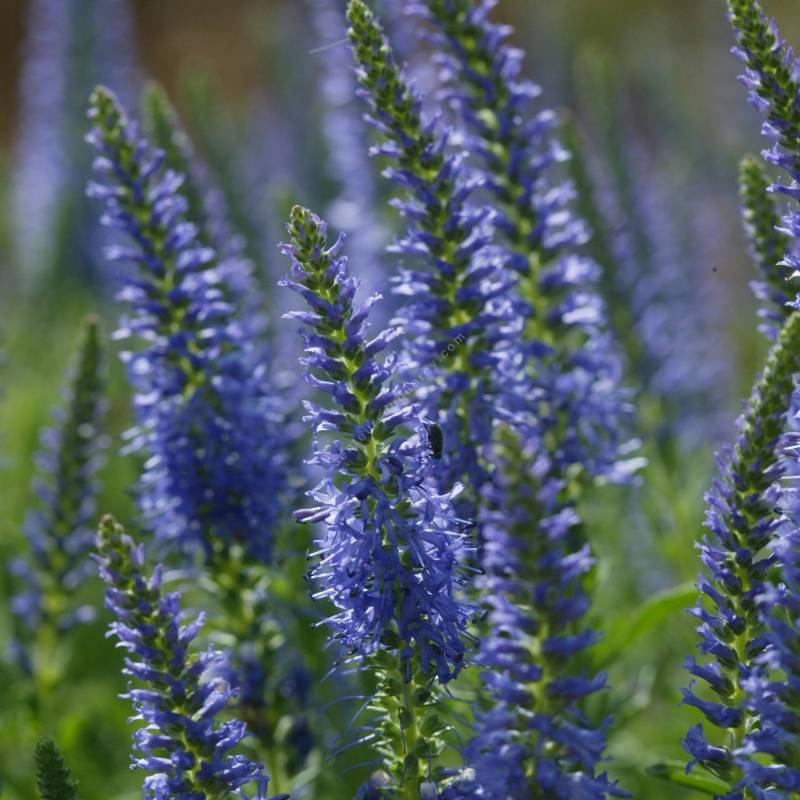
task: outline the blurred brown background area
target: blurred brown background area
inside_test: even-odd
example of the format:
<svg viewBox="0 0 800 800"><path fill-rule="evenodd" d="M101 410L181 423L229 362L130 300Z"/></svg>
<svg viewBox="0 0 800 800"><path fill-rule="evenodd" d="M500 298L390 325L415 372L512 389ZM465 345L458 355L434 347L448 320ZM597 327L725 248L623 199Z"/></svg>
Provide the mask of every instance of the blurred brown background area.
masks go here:
<svg viewBox="0 0 800 800"><path fill-rule="evenodd" d="M619 57L628 76L635 80L638 72L656 68L671 73L679 92L691 94L699 112L708 100L715 108L721 99L741 106L741 93L735 83L736 63L717 58L731 44L725 22L724 0L501 0L498 14L517 25L517 40L528 49L530 65L538 80L558 94L549 101L558 105L569 101L562 94L569 79L571 57L587 40L599 43ZM295 36L298 25L312 51L316 34L301 0L133 0L140 55L146 70L170 87L180 68L193 58L205 60L218 76L222 86L235 96L267 81L281 81L283 66L278 59L264 65L264 40L278 41L290 19ZM6 150L13 138L19 62L25 31L27 0L0 0L0 147ZM800 5L794 0L766 0L767 11L777 16L787 37L800 33ZM386 3L403 0L381 0Z"/></svg>

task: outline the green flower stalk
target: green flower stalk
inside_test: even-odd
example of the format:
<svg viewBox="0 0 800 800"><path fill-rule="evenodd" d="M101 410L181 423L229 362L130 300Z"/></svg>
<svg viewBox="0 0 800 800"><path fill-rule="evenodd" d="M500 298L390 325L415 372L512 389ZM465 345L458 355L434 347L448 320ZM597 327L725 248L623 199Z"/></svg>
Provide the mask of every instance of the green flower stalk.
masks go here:
<svg viewBox="0 0 800 800"><path fill-rule="evenodd" d="M748 704L743 682L750 676L763 645L765 625L756 600L766 589L766 579L774 559L763 551L769 545L782 519L776 507L778 496L777 482L782 474L781 443L786 427L796 375L800 369L800 313L790 315L770 352L764 370L739 421L736 443L720 459L722 475L708 495L707 526L711 534L702 541L699 552L706 570L697 583L702 597L692 612L699 621L700 651L709 658L701 663L690 657L685 665L690 673L709 687L712 700L697 694L692 685L684 691L684 702L699 709L711 724L728 732L728 742L720 747L709 743L700 724L690 730L683 744L693 759L734 787L742 777L734 761L734 752L757 719Z"/></svg>
<svg viewBox="0 0 800 800"><path fill-rule="evenodd" d="M496 361L496 377L508 415L492 432L491 460L496 467L486 497L480 587L490 615L478 658L491 709L477 720L476 733L465 749L469 768L447 789L453 798L529 798L626 796L604 772L605 724L597 725L581 711L586 698L605 688L605 675L585 673L585 651L597 638L584 619L591 602L587 589L594 559L575 505L584 477L625 475L620 456L619 427L628 409L618 385L622 367L610 343L603 305L592 286L598 276L597 266L578 254L586 236L585 224L571 213L572 188L552 173L566 154L551 133L556 119L550 111L529 112L529 103L540 91L520 76L521 53L502 42L509 30L488 20L493 0L428 0L410 5L431 24L451 99L463 123L467 150L476 157L475 178L491 208L494 246L511 279L508 351Z"/></svg>

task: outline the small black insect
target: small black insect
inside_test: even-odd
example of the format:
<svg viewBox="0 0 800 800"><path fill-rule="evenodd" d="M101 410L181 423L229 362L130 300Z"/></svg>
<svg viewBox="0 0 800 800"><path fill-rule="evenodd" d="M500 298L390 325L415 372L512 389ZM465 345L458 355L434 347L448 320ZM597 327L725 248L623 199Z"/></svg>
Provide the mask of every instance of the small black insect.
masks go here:
<svg viewBox="0 0 800 800"><path fill-rule="evenodd" d="M437 424L433 423L424 423L425 426L431 457L436 460L440 460L442 455L443 443L443 435L441 427Z"/></svg>

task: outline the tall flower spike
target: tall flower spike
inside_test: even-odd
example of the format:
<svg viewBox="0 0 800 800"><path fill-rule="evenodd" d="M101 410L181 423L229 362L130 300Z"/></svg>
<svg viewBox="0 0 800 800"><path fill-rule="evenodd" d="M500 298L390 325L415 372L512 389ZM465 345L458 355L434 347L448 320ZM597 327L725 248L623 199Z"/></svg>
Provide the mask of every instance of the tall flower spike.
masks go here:
<svg viewBox="0 0 800 800"><path fill-rule="evenodd" d="M785 512L786 518L772 547L782 581L770 584L758 599L759 608L766 625L765 646L744 686L748 694L747 707L760 723L749 730L735 756L744 776L741 786L757 798L768 797L777 800L788 800L800 790L800 774L795 755L800 745L798 722L800 718L800 664L798 648L800 637L800 497L796 483L798 474L798 438L797 415L800 410L800 392L795 390L792 412L791 432L787 434L784 454L787 477L781 489L781 505Z"/></svg>
<svg viewBox="0 0 800 800"><path fill-rule="evenodd" d="M95 126L87 138L100 153L94 164L98 180L89 185L89 193L105 203L104 223L127 234L131 246L113 248L108 255L114 261L133 262L137 269L119 296L130 305L131 315L123 320L116 338L133 339L142 345L138 351L123 354L135 392L135 408L138 424L131 446L149 455L141 487L141 504L160 538L191 549L202 548L210 558L238 545L254 560L269 562L285 482L280 420L276 418L273 399L265 393L265 365L254 366L246 330L237 320L237 296L228 268L229 263L201 241L197 227L186 220L187 202L180 189L184 177L163 166L163 153L152 150L110 92L99 87L92 95L89 114Z"/></svg>
<svg viewBox="0 0 800 800"><path fill-rule="evenodd" d="M741 79L748 90L750 101L757 110L765 114L768 120L762 132L775 143L773 148L763 154L768 161L785 170L796 180L800 171L800 107L797 101L800 90L793 51L780 39L776 24L768 21L759 2L755 0L728 0L729 15L738 42L734 52L747 66Z"/></svg>
<svg viewBox="0 0 800 800"><path fill-rule="evenodd" d="M774 143L772 148L763 152L764 158L787 173L790 180L769 187L795 200L800 200L800 83L798 76L798 64L791 49L780 38L776 23L769 23L758 0L728 0L729 14L737 40L734 52L747 65L742 80L748 89L751 103L768 118L761 131ZM794 244L800 237L800 212L794 206L783 218L782 232L789 237L792 246L781 264L789 268L792 278L800 273L800 257ZM800 301L793 299L794 308L800 307Z"/></svg>
<svg viewBox="0 0 800 800"><path fill-rule="evenodd" d="M515 309L520 328L512 340L519 343L505 369L510 375L502 381L512 396L508 403L530 408L530 397L520 396L518 375L520 359L540 390L536 401L535 427L546 428L539 435L562 438L557 445L566 461L596 474L621 475L620 434L630 409L620 389L621 363L613 347L602 302L594 286L601 274L598 266L577 252L589 236L585 223L570 210L573 188L554 173L559 163L570 157L553 135L557 117L549 110L528 111L532 100L539 96L540 88L520 76L522 52L502 42L511 30L487 19L497 0L427 0L410 4L410 8L431 23L449 95L466 128L467 148L479 158L476 170L497 211L495 223L505 260L516 272Z"/></svg>
<svg viewBox="0 0 800 800"><path fill-rule="evenodd" d="M691 766L698 762L734 787L742 776L732 757L755 718L747 701L746 686L764 642L765 627L756 600L764 592L766 577L775 557L763 553L781 523L775 508L779 493L776 484L782 472L778 449L786 424L796 374L800 368L800 313L789 316L768 356L767 363L739 422L736 444L719 458L721 476L707 496L707 527L710 533L700 545L701 559L707 571L699 579L700 600L692 613L699 620L700 652L709 658L701 663L691 656L685 664L690 673L709 687L713 701L696 695L692 685L684 691L684 702L699 709L711 724L729 732L731 745L713 746L705 739L701 724L692 729L683 743L693 759Z"/></svg>
<svg viewBox="0 0 800 800"><path fill-rule="evenodd" d="M404 373L411 391L415 391L426 417L439 424L443 432L443 451L437 474L442 491L457 481L466 482L466 493L459 506L467 516L476 517L478 493L488 477L488 466L482 450L489 444L494 419L505 416L501 397L493 385L492 371L499 349L510 333L503 325L511 310L506 298L511 278L496 250L490 246L492 213L487 206L467 204L475 185L467 173L461 156L447 153L448 137L438 129L435 121L423 122L419 97L413 92L395 61L390 46L373 15L361 0L350 0L348 14L358 79L372 112L371 119L381 138L374 151L393 163L384 173L400 187L394 203L407 220L407 229L393 250L419 262L423 268L402 270L396 289L405 301L397 319L409 333L403 344Z"/></svg>
<svg viewBox="0 0 800 800"><path fill-rule="evenodd" d="M96 545L101 577L107 583L106 604L116 617L109 630L127 653L124 672L133 680L126 695L144 725L133 736L138 755L133 758L133 766L149 773L144 782L145 800L172 800L177 797L224 798L231 796L246 798L245 787L255 787L257 800L265 800L268 780L261 765L231 752L247 734L245 725L237 719L220 723L217 718L232 697L232 689L223 678L213 673L224 665L224 655L212 649L190 654L190 646L203 625L203 615L185 623L178 593L163 591L161 566L147 577L142 544L137 546L112 517L106 515L100 523Z"/></svg>
<svg viewBox="0 0 800 800"><path fill-rule="evenodd" d="M316 438L314 460L326 474L311 494L318 505L296 513L301 521L322 523L311 579L316 587L315 599L328 599L337 611L326 620L335 638L377 676L378 688L371 705L379 720L375 735L389 781L401 798L420 800L420 780L433 776L444 730L428 685L435 679L444 684L456 676L463 666L470 609L455 597L464 580L460 564L468 548L463 524L455 515L451 504L460 487L443 496L427 487L434 467L424 429L408 439L400 429L414 421L416 413L393 383L394 358L376 358L401 331L389 328L370 339L366 336L367 316L376 296L360 309L353 305L357 284L346 268L341 238L331 247L327 247L327 225L309 211L295 206L289 227L290 243L283 248L292 261L291 277L281 283L301 295L311 310L288 314L303 324L306 381L331 398L327 405L306 404ZM326 446L319 438L329 432L341 437Z"/></svg>
<svg viewBox="0 0 800 800"><path fill-rule="evenodd" d="M788 276L782 262L790 247L791 239L780 229L781 217L776 200L768 194L769 182L763 166L757 159L747 157L742 161L740 169L740 194L744 227L752 257L761 275L761 279L752 283L755 295L763 304L758 313L764 321L760 329L772 340L776 338L785 319L791 312L789 297Z"/></svg>
<svg viewBox="0 0 800 800"><path fill-rule="evenodd" d="M790 313L769 353L767 364L739 421L736 446L721 459L722 476L708 497L707 523L712 535L701 544L701 557L709 573L700 577L701 600L693 612L700 621L701 651L712 659L703 665L690 658L686 667L716 695L714 701L700 698L689 686L683 701L700 709L711 724L730 732L727 743L719 747L709 744L700 724L690 730L683 744L693 758L689 768L698 762L727 782L732 789L731 798L740 797L743 774L741 759L745 737L757 727L761 711L750 696L758 678L768 629L757 602L765 592L767 575L777 560L771 552L762 553L775 537L782 521L776 507L780 492L777 483L784 469L780 459L781 436L786 429L796 374L800 368L800 313ZM735 50L748 66L744 78L754 104L770 117L764 131L778 143L765 157L792 173L800 163L797 100L800 93L791 69L792 59L755 0L729 0L728 7L739 45ZM787 218L790 240L794 238L793 222L798 216L795 211ZM792 266L792 253L784 259Z"/></svg>
<svg viewBox="0 0 800 800"><path fill-rule="evenodd" d="M519 344L499 363L512 408L524 414L526 403L536 414L497 435L493 455L498 468L486 493L490 507L484 532L482 595L490 608L490 630L481 644L480 663L487 669L482 678L496 706L478 721L477 734L465 749L474 780L460 776L447 791L454 797L488 797L504 800L520 797L622 796L621 792L597 769L605 747L604 731L594 727L579 710L582 699L605 686L605 676L584 675L578 663L595 636L582 620L590 604L583 583L594 562L573 500L575 472L614 474L617 470L618 422L625 408L615 382L620 366L610 351L600 302L584 285L596 279L596 268L575 254L574 248L584 240L584 228L566 209L569 188L548 186L547 169L562 158L562 150L549 136L553 116L545 112L529 123L524 117L527 101L539 91L518 79L519 53L501 44L506 31L485 19L493 3L433 2L412 4L432 23L456 106L466 125L469 149L481 159L476 168L497 209L497 237L506 259L515 269ZM520 372L537 388L534 394L520 392Z"/></svg>
<svg viewBox="0 0 800 800"><path fill-rule="evenodd" d="M133 246L113 250L112 258L135 262L138 274L130 276L120 297L131 305L131 316L123 320L118 338L134 338L141 349L124 354L135 396L137 425L132 445L149 455L140 487L141 506L163 542L204 552L219 612L211 621L233 639L230 663L239 691L237 713L249 722L261 748L274 760L306 756L275 735L290 736L306 723L283 689L284 677L299 665L286 651L284 631L289 623L269 593L274 541L285 515L287 479L286 455L289 441L278 396L273 389L261 337L263 333L249 262L243 257L241 243L230 237L225 213L208 198L185 139L163 95L151 90L148 101L150 120L167 153L154 152L106 90L97 89L89 113L97 124L89 139L102 152L95 169L102 181L89 188L106 203L104 222L125 232ZM281 788L287 776L273 765L273 783ZM289 723L273 726L264 722L265 713ZM196 213L198 226L187 220L188 213ZM190 169L188 179L173 167Z"/></svg>
<svg viewBox="0 0 800 800"><path fill-rule="evenodd" d="M31 552L28 560L18 560L12 564L12 570L26 587L13 597L11 605L17 621L17 633L12 647L21 664L32 670L37 665L28 663L28 645L42 625L62 630L94 616L92 607L75 607L74 596L88 572L86 555L91 547L97 489L96 473L101 463L105 441L101 428L105 407L103 358L96 319L88 318L84 326L81 343L64 403L55 413L55 425L45 431L42 437L43 448L37 458L39 473L33 486L39 500L38 508L28 514L24 526Z"/></svg>

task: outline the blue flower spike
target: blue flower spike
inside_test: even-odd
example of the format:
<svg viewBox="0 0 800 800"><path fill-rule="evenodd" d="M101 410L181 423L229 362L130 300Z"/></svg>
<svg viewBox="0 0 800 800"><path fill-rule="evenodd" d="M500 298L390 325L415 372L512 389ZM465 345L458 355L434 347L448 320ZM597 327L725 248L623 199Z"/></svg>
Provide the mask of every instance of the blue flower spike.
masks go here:
<svg viewBox="0 0 800 800"><path fill-rule="evenodd" d="M299 520L321 525L311 574L316 599L328 601L336 610L326 621L345 658L355 658L378 682L369 707L378 717L373 735L387 787L397 798L420 800L423 782L434 780L445 727L438 715L433 683L445 684L458 675L464 665L471 609L456 597L467 578L461 564L469 549L465 523L456 516L452 503L460 487L440 495L430 484L434 462L423 422L392 380L396 360L378 356L403 331L392 327L371 338L367 335L367 316L376 296L360 307L355 304L356 282L347 269L342 237L329 247L326 224L310 211L295 206L288 229L291 242L283 248L292 261L291 275L281 283L304 298L309 309L288 314L303 325L305 378L326 402L306 404L315 438L314 462L326 475L311 494L317 505L296 513Z"/></svg>
<svg viewBox="0 0 800 800"><path fill-rule="evenodd" d="M114 519L107 515L102 520L97 533L96 558L106 588L106 605L116 618L108 630L126 653L124 673L132 679L127 694L142 725L134 735L136 754L132 765L149 773L143 782L145 800L173 800L177 797L214 799L232 797L266 800L268 778L261 765L231 751L247 736L246 726L238 720L217 721L234 692L219 672L224 670L225 656L212 648L198 653L189 650L203 623L203 615L185 621L178 592L164 591L160 566L148 576L142 545L137 545Z"/></svg>
<svg viewBox="0 0 800 800"><path fill-rule="evenodd" d="M390 163L383 173L397 186L393 203L406 220L406 230L391 249L415 266L402 269L394 290L402 299L397 321L408 331L402 347L403 374L427 418L442 428L443 454L437 470L438 484L442 492L458 481L466 485L458 507L464 515L479 522L480 492L491 472L486 453L495 419L506 417L503 394L495 383L494 369L513 332L507 325L511 309L507 296L513 280L501 254L491 244L493 211L473 196L480 184L467 169L463 154L449 151L451 132L423 118L420 99L395 61L392 48L374 15L361 0L352 0L348 6L349 30L361 92L370 107L369 119L379 134L374 153Z"/></svg>
<svg viewBox="0 0 800 800"><path fill-rule="evenodd" d="M138 424L131 445L149 455L139 499L159 538L192 551L201 550L211 560L237 545L256 561L269 562L285 479L279 421L275 417L273 399L265 392L265 364L253 369L252 343L236 316L238 296L232 270L246 267L242 260L221 258L203 239L196 225L187 220L188 202L181 192L184 176L163 166L164 152L154 151L109 91L99 86L91 97L89 115L95 127L86 138L99 151L94 167L97 178L88 191L105 205L104 223L126 235L131 244L110 249L109 259L136 266L119 297L130 305L130 315L124 318L117 337L143 346L124 355L134 391Z"/></svg>
<svg viewBox="0 0 800 800"><path fill-rule="evenodd" d="M530 116L528 107L540 90L520 77L521 53L503 42L509 30L487 19L495 3L466 0L434 0L410 4L430 25L450 97L464 125L468 150L476 155L474 171L494 210L494 242L514 278L510 295L513 311L506 329L514 332L496 352L506 415L495 432L491 451L495 469L484 491L488 509L484 516L481 591L489 610L489 626L477 656L492 709L478 718L476 734L466 747L468 767L446 790L447 796L509 800L520 797L626 796L599 767L604 759L606 722L595 726L580 709L586 698L605 687L605 675L591 675L578 666L597 637L584 620L591 603L586 586L595 561L575 504L583 478L599 476L623 477L628 469L620 453L621 427L629 409L618 382L622 368L611 346L602 304L592 287L599 268L577 252L586 239L586 227L570 210L571 186L557 182L552 170L567 156L553 135L555 116L545 110Z"/></svg>
<svg viewBox="0 0 800 800"><path fill-rule="evenodd" d="M288 515L288 442L281 397L272 386L263 341L264 324L258 311L251 266L216 194L206 187L202 166L194 160L189 144L164 93L152 87L146 95L149 122L164 150L154 150L109 91L99 87L91 97L89 115L95 126L87 139L100 152L94 163L96 179L88 191L105 205L104 224L123 233L128 243L111 248L110 259L127 265L120 297L129 307L116 336L131 346L122 354L132 386L137 427L130 433L130 448L147 456L137 493L141 509L165 551L208 571L205 583L216 604L208 626L232 638L231 680L239 688L237 713L248 722L273 770L273 782L282 788L287 777L276 764L307 756L273 737L305 725L301 707L290 708L281 686L293 667L283 644L288 623L271 596L275 543ZM265 715L293 718L290 727L265 722Z"/></svg>

